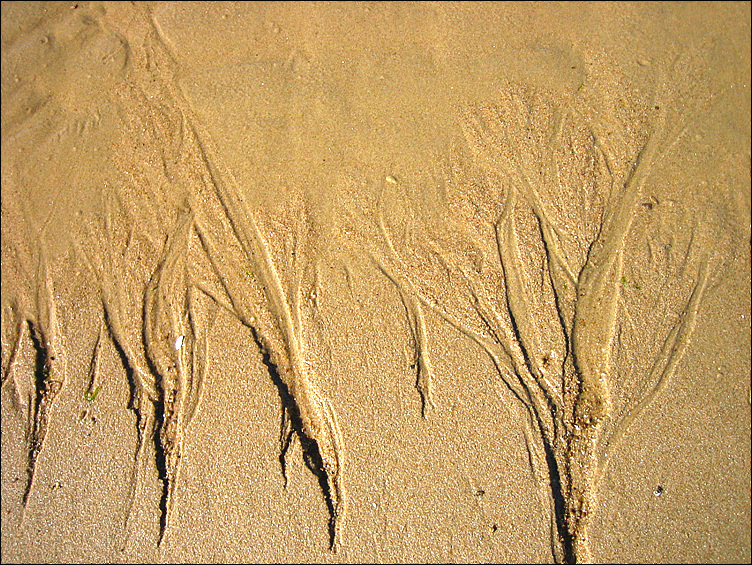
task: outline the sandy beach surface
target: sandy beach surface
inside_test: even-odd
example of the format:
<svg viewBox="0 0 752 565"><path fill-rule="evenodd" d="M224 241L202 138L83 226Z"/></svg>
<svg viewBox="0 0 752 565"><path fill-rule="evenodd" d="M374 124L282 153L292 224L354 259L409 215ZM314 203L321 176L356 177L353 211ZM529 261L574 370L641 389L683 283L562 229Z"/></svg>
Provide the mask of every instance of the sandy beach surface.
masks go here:
<svg viewBox="0 0 752 565"><path fill-rule="evenodd" d="M2 475L1 562L750 562L750 3L632 3L2 2Z"/></svg>

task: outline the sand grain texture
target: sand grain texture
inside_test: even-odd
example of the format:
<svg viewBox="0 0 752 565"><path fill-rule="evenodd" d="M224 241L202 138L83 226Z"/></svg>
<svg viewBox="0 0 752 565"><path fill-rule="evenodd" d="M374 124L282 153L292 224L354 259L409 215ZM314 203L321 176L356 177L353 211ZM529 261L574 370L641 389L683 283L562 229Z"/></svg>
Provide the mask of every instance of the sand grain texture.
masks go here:
<svg viewBox="0 0 752 565"><path fill-rule="evenodd" d="M750 4L450 3L5 3L2 16L2 561L551 562L750 562Z"/></svg>

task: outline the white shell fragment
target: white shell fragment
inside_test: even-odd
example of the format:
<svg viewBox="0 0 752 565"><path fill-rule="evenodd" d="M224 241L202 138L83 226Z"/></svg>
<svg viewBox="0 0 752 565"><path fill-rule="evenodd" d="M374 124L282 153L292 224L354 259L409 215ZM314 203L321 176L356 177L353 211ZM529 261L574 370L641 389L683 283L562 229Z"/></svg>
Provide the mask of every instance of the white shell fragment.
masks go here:
<svg viewBox="0 0 752 565"><path fill-rule="evenodd" d="M175 341L174 346L175 350L179 350L182 346L184 341L185 336L181 335L182 336L177 337Z"/></svg>

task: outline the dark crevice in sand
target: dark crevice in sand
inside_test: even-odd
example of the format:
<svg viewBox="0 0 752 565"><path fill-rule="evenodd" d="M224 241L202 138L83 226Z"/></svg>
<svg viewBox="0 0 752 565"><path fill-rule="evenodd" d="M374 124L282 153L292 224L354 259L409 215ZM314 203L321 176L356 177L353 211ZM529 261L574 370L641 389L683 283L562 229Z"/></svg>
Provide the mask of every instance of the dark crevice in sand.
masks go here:
<svg viewBox="0 0 752 565"><path fill-rule="evenodd" d="M130 361L126 352L117 338L115 332L112 327L112 321L106 304L103 304L102 310L107 328L111 341L114 345L126 373L129 385L130 393L129 408L134 409L139 388L136 378L135 370Z"/></svg>
<svg viewBox="0 0 752 565"><path fill-rule="evenodd" d="M280 376L278 368L273 362L269 353L255 328L251 327L252 335L262 354L262 361L266 367L273 382L278 390L282 406L281 438L281 449L279 457L281 467L286 487L287 481L286 456L292 441L292 434L295 433L300 441L306 466L317 477L329 511L329 527L330 549L334 549L336 542L336 529L337 511L329 484L329 478L316 440L308 437L304 431L299 409L295 399Z"/></svg>
<svg viewBox="0 0 752 565"><path fill-rule="evenodd" d="M168 523L169 511L168 505L170 497L170 490L171 484L167 461L164 448L159 433L155 433L154 436L156 449L155 458L160 480L162 483L162 490L159 503L160 513L160 529L158 545L161 545L166 533ZM158 401L155 405L155 420L160 422L160 426L165 426L164 411L164 404Z"/></svg>
<svg viewBox="0 0 752 565"><path fill-rule="evenodd" d="M562 485L559 467L555 455L555 451L543 435L543 445L548 468L551 487L551 491L554 504L554 512L557 530L562 548L564 563L576 563L576 556L574 552L572 533L566 523L567 507ZM552 546L552 551L556 556L556 548Z"/></svg>
<svg viewBox="0 0 752 565"><path fill-rule="evenodd" d="M33 344L35 353L34 384L34 403L28 407L33 414L33 421L37 422L45 393L46 382L49 376L49 368L47 364L47 351L33 321L27 321L30 337ZM42 445L37 439L37 430L38 424L34 423L28 442L27 483L23 498L23 505L27 504L32 490L37 458Z"/></svg>
<svg viewBox="0 0 752 565"><path fill-rule="evenodd" d="M169 506L172 484L165 444L161 432L167 424L165 417L165 404L163 399L152 402L154 411L153 429L147 430L153 437L155 452L155 460L160 481L162 482L162 490L159 503L160 515L160 524L158 546L164 541L169 519ZM142 451L145 438L141 426L140 401L136 400L139 404L137 414L139 429L139 441L138 452ZM151 357L146 355L147 366L153 375L160 374ZM138 453L136 460L137 473L140 463ZM134 389L134 400L138 392L138 383Z"/></svg>

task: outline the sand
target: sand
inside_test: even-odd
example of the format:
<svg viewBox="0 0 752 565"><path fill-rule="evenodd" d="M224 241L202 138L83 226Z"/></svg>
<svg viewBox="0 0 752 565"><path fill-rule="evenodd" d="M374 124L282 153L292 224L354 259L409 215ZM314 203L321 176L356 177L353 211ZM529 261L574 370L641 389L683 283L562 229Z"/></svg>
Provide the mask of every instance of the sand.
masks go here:
<svg viewBox="0 0 752 565"><path fill-rule="evenodd" d="M2 562L750 562L750 3L2 3Z"/></svg>

